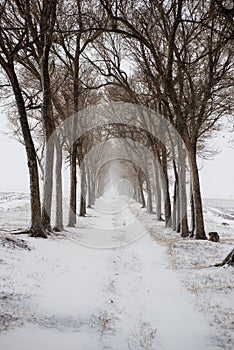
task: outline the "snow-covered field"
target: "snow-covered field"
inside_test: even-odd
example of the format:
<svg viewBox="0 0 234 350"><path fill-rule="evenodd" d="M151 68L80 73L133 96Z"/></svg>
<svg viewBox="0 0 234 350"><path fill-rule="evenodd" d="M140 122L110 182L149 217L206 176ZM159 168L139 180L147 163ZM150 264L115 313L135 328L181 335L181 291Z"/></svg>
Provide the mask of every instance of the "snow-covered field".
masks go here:
<svg viewBox="0 0 234 350"><path fill-rule="evenodd" d="M90 209L86 218L80 219L76 228L51 237L47 240L31 238L25 235L14 236L7 232L27 227L29 215L28 194L0 193L0 350L62 349L77 350L127 349L180 350L232 349L234 341L234 289L234 268L215 268L209 266L223 259L233 246L234 240L234 202L206 201L205 208L207 231L218 231L221 238L220 243L182 239L176 234L155 221L154 215L149 215L136 204L100 199L96 204L96 209Z"/></svg>

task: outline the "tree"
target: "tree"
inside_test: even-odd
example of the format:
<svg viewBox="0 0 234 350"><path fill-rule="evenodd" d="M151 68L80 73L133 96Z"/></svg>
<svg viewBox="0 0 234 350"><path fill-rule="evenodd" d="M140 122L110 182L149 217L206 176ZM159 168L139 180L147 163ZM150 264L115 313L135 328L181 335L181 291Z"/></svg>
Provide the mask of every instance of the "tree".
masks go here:
<svg viewBox="0 0 234 350"><path fill-rule="evenodd" d="M234 266L234 248L224 259L223 261L214 265L214 266L218 267L227 266Z"/></svg>
<svg viewBox="0 0 234 350"><path fill-rule="evenodd" d="M41 114L45 132L46 146L44 180L42 214L42 222L45 230L51 231L51 211L52 199L53 177L54 144L48 141L54 130L54 125L52 105L52 96L50 78L50 53L53 40L54 30L56 18L57 0L53 0L49 2L44 0L40 1L38 0L36 4L30 0L26 0L22 3L15 1L15 6L17 11L27 24L28 34L31 39L31 43L29 48L24 54L27 58L26 62L24 57L18 55L18 59L21 64L25 64L28 63L27 68L29 69L33 67L33 71L37 73L35 74L39 77L42 89L42 95Z"/></svg>
<svg viewBox="0 0 234 350"><path fill-rule="evenodd" d="M21 128L27 155L30 184L31 217L31 225L30 232L32 236L46 238L46 234L43 228L42 224L41 207L38 174L37 157L27 117L26 107L21 88L19 78L17 74L17 67L16 56L22 48L30 44L30 39L28 42L28 29L26 20L22 20L19 27L15 29L14 21L15 17L11 17L13 5L12 2L8 1L2 6L2 10L0 31L0 62L1 66L8 78L13 90L18 111Z"/></svg>
<svg viewBox="0 0 234 350"><path fill-rule="evenodd" d="M115 1L100 0L109 15L110 19L115 25L115 31L129 38L129 42L137 42L141 53L140 57L147 68L146 75L151 78L155 98L162 104L170 121L174 125L181 136L186 146L192 177L193 196L195 212L195 239L206 239L205 235L200 184L197 162L197 149L199 140L217 121L225 112L225 107L221 100L227 93L231 83L230 74L232 67L232 54L229 40L224 39L221 33L225 32L227 25L219 23L214 16L214 1L204 2L200 1L195 3L191 1L185 3L181 0L175 1L161 1L155 6L154 2L146 0L139 3L130 3L126 1L119 2Z"/></svg>
<svg viewBox="0 0 234 350"><path fill-rule="evenodd" d="M73 109L72 113L75 117L71 119L71 123L75 123L71 127L73 130L74 140L77 128L76 122L79 122L79 113L85 106L83 93L82 72L82 65L84 62L83 55L89 44L93 42L100 34L103 31L101 23L104 23L103 11L99 11L95 2L93 2L82 0L77 0L75 6L72 4L67 5L62 3L62 11L57 22L58 29L58 33L56 42L57 44L54 50L57 56L69 71L69 73L72 77L72 95ZM68 226L74 227L76 223L77 203L77 158L80 165L83 157L82 144L75 142L70 147L70 202L69 221ZM85 215L86 199L81 195L80 204L80 215ZM85 176L82 176L81 188L85 186ZM63 53L60 52L62 48Z"/></svg>

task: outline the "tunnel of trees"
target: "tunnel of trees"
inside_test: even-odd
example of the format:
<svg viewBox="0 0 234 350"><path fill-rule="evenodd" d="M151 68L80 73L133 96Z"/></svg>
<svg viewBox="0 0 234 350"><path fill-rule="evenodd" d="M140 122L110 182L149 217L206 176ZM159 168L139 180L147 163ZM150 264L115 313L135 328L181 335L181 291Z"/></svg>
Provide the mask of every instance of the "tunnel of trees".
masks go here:
<svg viewBox="0 0 234 350"><path fill-rule="evenodd" d="M1 98L9 102L9 121L12 125L16 136L25 146L30 183L31 225L29 232L33 237L43 237L64 229L62 171L64 160L69 163L70 175L70 208L66 224L71 227L76 226L77 215L86 216L86 207L92 207L97 197L102 195L109 175L109 168L119 169L120 177L133 185L132 197L150 213L184 237L191 236L197 239L206 239L197 158L207 155L207 141L218 127L223 117L230 115L233 109L233 8L225 7L225 2L217 0L202 1L102 0L2 0L0 6L0 42ZM55 221L51 220L53 194L55 197ZM43 178L41 190L39 178Z"/></svg>

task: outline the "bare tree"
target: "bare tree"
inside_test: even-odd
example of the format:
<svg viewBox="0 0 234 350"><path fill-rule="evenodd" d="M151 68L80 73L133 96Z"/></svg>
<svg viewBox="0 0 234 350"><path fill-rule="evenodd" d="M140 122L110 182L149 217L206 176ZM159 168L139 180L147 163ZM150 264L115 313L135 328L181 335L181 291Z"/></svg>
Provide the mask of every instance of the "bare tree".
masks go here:
<svg viewBox="0 0 234 350"><path fill-rule="evenodd" d="M25 102L20 84L19 77L17 73L17 63L16 56L22 48L30 44L30 40L28 40L28 34L29 36L26 20L22 18L19 27L15 28L15 24L14 22L16 14L12 9L14 8L14 4L10 1L6 1L2 6L1 11L0 42L0 63L9 80L13 90L18 110L20 123L27 155L30 183L31 215L31 227L30 232L32 236L46 238L46 234L43 228L42 223L41 209L39 183L37 161L37 157L27 117Z"/></svg>
<svg viewBox="0 0 234 350"><path fill-rule="evenodd" d="M62 3L62 8L63 10L57 22L58 31L57 40L57 44L54 50L61 63L65 65L69 71L72 78L72 99L73 107L72 114L78 116L79 111L85 107L85 99L83 95L82 72L83 55L89 44L97 38L103 30L104 24L103 11L98 11L96 2L81 0L77 0L75 4L71 4L68 6ZM82 144L75 142L70 147L70 197L69 226L74 226L76 222L77 204L77 157L80 164L82 160ZM85 214L86 200L82 195L80 201L81 215ZM74 135L76 135L76 125L72 125ZM83 182L81 186L86 187ZM82 178L84 182L85 177Z"/></svg>
<svg viewBox="0 0 234 350"><path fill-rule="evenodd" d="M182 137L187 149L192 178L193 194L196 227L195 232L195 239L206 239L204 225L200 184L197 162L197 153L198 141L205 132L210 129L225 112L227 108L221 100L226 99L230 85L230 72L232 68L232 54L229 40L226 40L222 34L226 29L226 23L222 24L215 19L214 1L202 2L164 1L159 2L156 7L153 2L147 0L137 3L124 1L120 3L116 1L100 0L115 26L115 31L129 38L129 40L138 42L140 56L147 69L146 74L151 78L154 95L167 111L167 115Z"/></svg>

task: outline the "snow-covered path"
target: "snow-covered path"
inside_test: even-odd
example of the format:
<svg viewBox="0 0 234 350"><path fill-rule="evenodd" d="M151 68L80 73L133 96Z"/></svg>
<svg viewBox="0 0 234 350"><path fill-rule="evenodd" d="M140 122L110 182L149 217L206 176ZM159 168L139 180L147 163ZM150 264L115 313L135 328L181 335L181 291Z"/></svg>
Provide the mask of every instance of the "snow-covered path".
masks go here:
<svg viewBox="0 0 234 350"><path fill-rule="evenodd" d="M12 300L12 305L22 326L0 333L0 350L39 350L43 349L60 350L91 350L114 349L123 350L128 349L197 350L216 349L212 342L212 333L208 324L204 321L203 316L195 311L192 297L183 288L176 273L169 268L164 248L151 239L140 222L135 218L126 205L123 210L119 210L119 202L110 203L100 200L97 204L96 210L91 209L87 218L79 221L78 228L65 233L65 237L53 238L46 240L35 240L25 237L31 247L36 248L28 252L8 252L6 258L8 262L1 267L3 275L1 290L5 293L14 291L14 295L18 295L18 300ZM133 240L135 243L125 244Z"/></svg>

